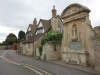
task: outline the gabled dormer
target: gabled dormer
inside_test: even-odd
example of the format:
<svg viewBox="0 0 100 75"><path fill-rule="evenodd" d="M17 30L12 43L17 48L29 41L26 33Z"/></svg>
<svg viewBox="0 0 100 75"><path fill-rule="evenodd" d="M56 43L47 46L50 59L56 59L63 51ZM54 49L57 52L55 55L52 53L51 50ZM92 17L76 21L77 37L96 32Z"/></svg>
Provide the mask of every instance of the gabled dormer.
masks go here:
<svg viewBox="0 0 100 75"><path fill-rule="evenodd" d="M51 27L50 22L50 20L46 20L40 19L39 24L38 22L38 27L36 33L36 34L40 33L44 33Z"/></svg>
<svg viewBox="0 0 100 75"><path fill-rule="evenodd" d="M36 35L35 34L38 26L37 25L36 17L33 22L33 24L29 24L26 34L26 39L29 39L27 38L34 36L32 35Z"/></svg>
<svg viewBox="0 0 100 75"><path fill-rule="evenodd" d="M33 35L32 32L32 26L34 25L30 24L29 24L26 34L26 38L31 37Z"/></svg>
<svg viewBox="0 0 100 75"><path fill-rule="evenodd" d="M44 30L43 25L41 21L41 19L38 24L38 28L37 29L36 34L40 33L44 33Z"/></svg>

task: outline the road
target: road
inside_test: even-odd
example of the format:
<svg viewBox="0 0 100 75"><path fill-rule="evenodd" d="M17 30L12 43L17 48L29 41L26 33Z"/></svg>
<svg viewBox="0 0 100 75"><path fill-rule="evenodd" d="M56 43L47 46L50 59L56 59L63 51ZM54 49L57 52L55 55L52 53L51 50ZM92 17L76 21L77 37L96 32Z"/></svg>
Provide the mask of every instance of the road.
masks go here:
<svg viewBox="0 0 100 75"><path fill-rule="evenodd" d="M39 75L33 71L26 68L22 66L20 66L10 63L6 61L2 58L2 54L6 51L3 50L0 50L0 75Z"/></svg>
<svg viewBox="0 0 100 75"><path fill-rule="evenodd" d="M49 73L53 75L98 75L96 74L95 74L83 71L76 69L75 69L65 66L60 65L45 61L34 59L33 57L29 57L22 55L20 55L15 52L10 50L10 52L9 50L6 54L6 58L7 57L13 60L18 62L27 64L32 65L33 65L38 68ZM20 66L19 68L21 68ZM19 72L18 70L17 72ZM30 73L29 75L31 75Z"/></svg>

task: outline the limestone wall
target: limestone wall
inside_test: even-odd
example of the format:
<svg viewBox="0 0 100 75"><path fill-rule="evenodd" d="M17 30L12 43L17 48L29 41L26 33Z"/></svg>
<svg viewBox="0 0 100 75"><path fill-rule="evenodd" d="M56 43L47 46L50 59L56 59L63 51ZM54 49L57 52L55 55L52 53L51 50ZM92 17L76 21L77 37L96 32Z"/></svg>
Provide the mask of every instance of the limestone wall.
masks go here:
<svg viewBox="0 0 100 75"><path fill-rule="evenodd" d="M58 28L57 30L58 26L58 19L56 18L52 18L51 20L52 30L54 31L58 31Z"/></svg>
<svg viewBox="0 0 100 75"><path fill-rule="evenodd" d="M48 60L60 60L61 58L61 46L58 44L56 44L56 50L54 50L54 45L51 43L46 43L46 44L43 48L44 53L45 55L45 59Z"/></svg>
<svg viewBox="0 0 100 75"><path fill-rule="evenodd" d="M4 50L11 49L11 45L2 45L1 47L0 45L0 50Z"/></svg>
<svg viewBox="0 0 100 75"><path fill-rule="evenodd" d="M40 56L39 52L39 48L41 45L41 41L44 35L42 36L38 39L35 41L34 42L34 55L36 58Z"/></svg>
<svg viewBox="0 0 100 75"><path fill-rule="evenodd" d="M100 41L94 41L95 43L95 69L100 72Z"/></svg>
<svg viewBox="0 0 100 75"><path fill-rule="evenodd" d="M33 55L33 43L26 43L28 44L23 44L23 49L22 53L26 55L31 56Z"/></svg>

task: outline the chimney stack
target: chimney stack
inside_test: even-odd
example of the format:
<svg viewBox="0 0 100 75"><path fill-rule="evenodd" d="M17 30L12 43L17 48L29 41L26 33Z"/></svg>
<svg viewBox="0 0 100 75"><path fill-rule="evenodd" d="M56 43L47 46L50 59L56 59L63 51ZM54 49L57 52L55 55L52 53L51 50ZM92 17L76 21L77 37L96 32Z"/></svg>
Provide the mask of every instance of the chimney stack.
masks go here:
<svg viewBox="0 0 100 75"><path fill-rule="evenodd" d="M37 21L36 18L34 18L33 25L37 25Z"/></svg>
<svg viewBox="0 0 100 75"><path fill-rule="evenodd" d="M55 6L53 6L52 13L52 17L56 17L56 11Z"/></svg>

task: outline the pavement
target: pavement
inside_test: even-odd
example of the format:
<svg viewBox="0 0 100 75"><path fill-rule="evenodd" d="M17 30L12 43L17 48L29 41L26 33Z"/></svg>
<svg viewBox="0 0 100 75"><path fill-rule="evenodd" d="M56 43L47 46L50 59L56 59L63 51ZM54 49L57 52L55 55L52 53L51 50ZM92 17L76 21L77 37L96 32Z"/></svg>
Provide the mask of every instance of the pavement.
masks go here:
<svg viewBox="0 0 100 75"><path fill-rule="evenodd" d="M6 54L6 56L7 58L12 60L18 62L30 65L32 65L37 68L48 73L48 74L44 74L46 75L50 75L49 74L53 75L100 75L98 72L97 73L93 67L85 67L77 65L73 65L67 64L61 61L45 61L37 59L32 58L34 57L29 57L21 54L17 54L15 51L9 50L8 50Z"/></svg>
<svg viewBox="0 0 100 75"><path fill-rule="evenodd" d="M84 66L72 64L69 64L63 61L47 61L53 63L64 66L76 69L81 70L87 72L96 74L100 74L100 73L96 71L94 67L88 66Z"/></svg>

